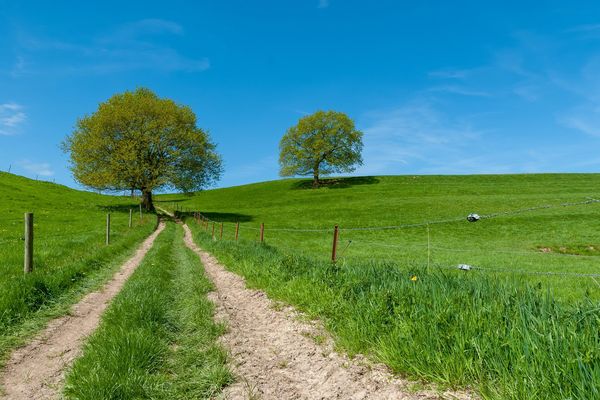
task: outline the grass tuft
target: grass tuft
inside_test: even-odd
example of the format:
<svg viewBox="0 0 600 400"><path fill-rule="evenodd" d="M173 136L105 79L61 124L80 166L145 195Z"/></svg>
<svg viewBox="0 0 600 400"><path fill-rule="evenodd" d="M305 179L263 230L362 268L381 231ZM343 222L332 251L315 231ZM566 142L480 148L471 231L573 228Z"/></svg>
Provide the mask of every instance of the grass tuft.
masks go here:
<svg viewBox="0 0 600 400"><path fill-rule="evenodd" d="M197 256L184 247L182 229L173 223L168 223L166 230L161 234L146 257L107 310L98 329L90 338L85 346L83 356L75 362L66 379L65 396L75 399L120 399L143 398L169 399L178 398L210 398L219 393L222 387L231 381L232 376L226 366L226 353L215 343L224 328L212 322L213 307L205 295L213 288L201 271Z"/></svg>
<svg viewBox="0 0 600 400"><path fill-rule="evenodd" d="M321 318L336 340L336 344L351 354L363 353L388 365L399 374L453 388L474 387L485 399L600 399L600 309L597 303L590 299L569 303L555 300L550 292L514 277L472 274L426 268L426 264L401 265L382 262L333 264L303 256L284 254L276 248L250 242L214 241L196 224L191 224L196 240L206 249L212 252L226 265L246 278L249 284L264 289L271 297L291 303L311 316Z"/></svg>

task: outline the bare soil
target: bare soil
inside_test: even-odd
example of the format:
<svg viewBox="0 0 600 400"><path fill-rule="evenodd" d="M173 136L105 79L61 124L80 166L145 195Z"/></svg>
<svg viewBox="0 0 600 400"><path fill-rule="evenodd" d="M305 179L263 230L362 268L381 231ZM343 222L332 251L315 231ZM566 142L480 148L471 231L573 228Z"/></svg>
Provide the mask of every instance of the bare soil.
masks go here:
<svg viewBox="0 0 600 400"><path fill-rule="evenodd" d="M291 307L283 306L270 300L263 292L246 288L243 278L226 270L217 260L194 243L189 228L184 224L186 245L198 254L209 277L215 285L216 291L210 295L216 306L216 319L227 323L228 330L221 340L230 353L232 360L231 367L238 378L234 384L225 389L224 396L229 399L354 399L471 399L476 397L470 393L440 392L433 390L415 390L423 386L394 377L384 365L370 363L365 357L349 358L333 351L333 342L318 322L309 321Z"/></svg>
<svg viewBox="0 0 600 400"><path fill-rule="evenodd" d="M80 355L81 349L85 339L97 328L101 316L114 296L119 292L126 281L133 273L152 246L156 238L166 225L162 221L156 230L140 246L133 257L129 259L102 289L88 294L78 303L74 306L70 314L56 319L50 322L46 329L27 345L14 351L2 374L1 379L6 398L20 400L54 399L59 397L66 371L76 357Z"/></svg>

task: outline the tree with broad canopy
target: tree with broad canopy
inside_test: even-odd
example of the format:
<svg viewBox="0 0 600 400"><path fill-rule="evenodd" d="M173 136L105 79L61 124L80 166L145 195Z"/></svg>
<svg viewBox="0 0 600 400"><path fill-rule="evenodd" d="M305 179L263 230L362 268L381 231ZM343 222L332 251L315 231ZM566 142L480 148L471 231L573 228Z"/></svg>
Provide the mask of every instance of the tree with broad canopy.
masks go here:
<svg viewBox="0 0 600 400"><path fill-rule="evenodd" d="M363 146L362 141L363 133L355 128L354 122L344 113L332 111L318 111L313 114L300 119L298 124L288 129L280 142L280 155L279 159L281 176L308 175L313 175L313 187L318 187L320 183L320 176L335 173L354 171L357 165L362 165L361 151Z"/></svg>
<svg viewBox="0 0 600 400"><path fill-rule="evenodd" d="M63 141L63 150L70 154L71 170L76 180L83 185L94 189L114 191L127 190L139 190L142 194L142 206L149 211L154 209L152 192L163 189L173 189L188 193L213 184L222 174L222 162L207 132L198 127L195 115L189 106L180 105L169 99L160 98L147 88L138 89L115 95L100 105L94 113L79 119L73 132Z"/></svg>

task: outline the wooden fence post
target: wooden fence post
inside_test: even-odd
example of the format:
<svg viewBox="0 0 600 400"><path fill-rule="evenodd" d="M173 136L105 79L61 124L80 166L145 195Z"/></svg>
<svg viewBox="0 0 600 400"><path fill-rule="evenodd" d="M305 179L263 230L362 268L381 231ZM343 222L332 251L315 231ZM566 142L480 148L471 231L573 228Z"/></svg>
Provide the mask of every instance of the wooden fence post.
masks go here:
<svg viewBox="0 0 600 400"><path fill-rule="evenodd" d="M263 243L264 241L264 223L261 223L260 230L260 243Z"/></svg>
<svg viewBox="0 0 600 400"><path fill-rule="evenodd" d="M333 239L332 254L331 259L334 264L336 262L337 254L338 234L338 225L335 225L334 230Z"/></svg>
<svg viewBox="0 0 600 400"><path fill-rule="evenodd" d="M236 225L235 235L235 239L236 243L238 241L239 231L239 222L237 222Z"/></svg>
<svg viewBox="0 0 600 400"><path fill-rule="evenodd" d="M133 209L130 209L129 212L129 223L128 225L130 229L132 226L132 221Z"/></svg>
<svg viewBox="0 0 600 400"><path fill-rule="evenodd" d="M24 218L25 216L24 237L25 242L24 249L24 273L31 273L33 270L33 213L25 213Z"/></svg>
<svg viewBox="0 0 600 400"><path fill-rule="evenodd" d="M223 222L221 222L220 231L220 239L222 239L223 235Z"/></svg>
<svg viewBox="0 0 600 400"><path fill-rule="evenodd" d="M107 213L106 220L106 245L109 245L110 243L110 224L111 222L110 213Z"/></svg>
<svg viewBox="0 0 600 400"><path fill-rule="evenodd" d="M213 221L212 226L212 238L214 241L215 237L215 224Z"/></svg>
<svg viewBox="0 0 600 400"><path fill-rule="evenodd" d="M139 206L140 222L144 221L143 220L142 208L142 204L140 202Z"/></svg>

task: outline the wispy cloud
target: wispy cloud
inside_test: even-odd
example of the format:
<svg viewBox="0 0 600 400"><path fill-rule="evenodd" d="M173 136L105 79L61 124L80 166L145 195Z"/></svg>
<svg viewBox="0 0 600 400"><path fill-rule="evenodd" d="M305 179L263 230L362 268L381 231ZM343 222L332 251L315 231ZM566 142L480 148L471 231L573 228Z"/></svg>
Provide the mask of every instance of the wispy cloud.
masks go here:
<svg viewBox="0 0 600 400"><path fill-rule="evenodd" d="M52 169L50 164L45 162L33 162L29 160L25 159L18 162L17 165L18 165L31 174L37 176L46 177L53 176L54 172Z"/></svg>
<svg viewBox="0 0 600 400"><path fill-rule="evenodd" d="M454 85L442 85L440 86L436 86L428 88L427 91L432 92L441 92L445 93L456 94L464 96L483 97L490 97L493 95L490 93L485 91L473 89L464 86Z"/></svg>
<svg viewBox="0 0 600 400"><path fill-rule="evenodd" d="M318 5L317 7L321 9L326 8L328 8L330 4L330 1L328 0L319 0Z"/></svg>
<svg viewBox="0 0 600 400"><path fill-rule="evenodd" d="M584 25L579 25L566 29L565 32L600 32L600 24L582 24Z"/></svg>
<svg viewBox="0 0 600 400"><path fill-rule="evenodd" d="M468 69L444 69L442 70L432 71L428 73L428 76L433 78L450 79L464 79L470 76L473 71Z"/></svg>
<svg viewBox="0 0 600 400"><path fill-rule="evenodd" d="M371 112L365 117L364 140L364 166L357 171L362 174L372 174L398 172L407 169L413 171L433 163L437 160L458 160L468 153L469 146L478 142L484 131L478 128L467 118L456 119L438 109L432 101L425 99L417 99L393 109Z"/></svg>
<svg viewBox="0 0 600 400"><path fill-rule="evenodd" d="M239 165L228 168L223 178L223 182L220 184L225 184L225 186L237 185L247 183L268 179L277 179L279 170L278 161L278 157L275 155L270 155L260 158L256 161L248 164Z"/></svg>
<svg viewBox="0 0 600 400"><path fill-rule="evenodd" d="M513 93L525 100L529 102L533 102L537 101L540 97L539 90L537 86L530 84L522 84L514 87L513 89Z"/></svg>
<svg viewBox="0 0 600 400"><path fill-rule="evenodd" d="M165 42L164 37L184 37L184 30L182 26L172 21L157 19L146 19L118 26L113 29L88 39L77 42L58 38L42 38L24 34L20 36L20 55L13 68L12 76L35 73L83 73L102 74L126 71L143 70L181 71L193 72L207 70L211 66L207 58L188 57L175 48L173 44Z"/></svg>
<svg viewBox="0 0 600 400"><path fill-rule="evenodd" d="M0 135L13 135L18 133L18 129L21 124L26 121L26 115L23 110L23 106L16 103L8 103L0 104Z"/></svg>

